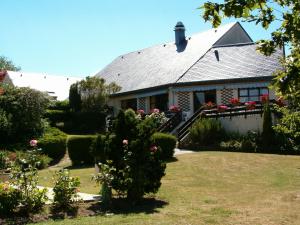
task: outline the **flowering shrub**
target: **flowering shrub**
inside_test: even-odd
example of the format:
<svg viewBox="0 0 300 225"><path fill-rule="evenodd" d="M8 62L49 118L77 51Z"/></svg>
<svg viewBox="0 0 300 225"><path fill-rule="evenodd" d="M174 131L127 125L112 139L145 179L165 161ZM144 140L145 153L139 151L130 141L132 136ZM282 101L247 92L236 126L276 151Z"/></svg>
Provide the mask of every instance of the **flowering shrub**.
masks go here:
<svg viewBox="0 0 300 225"><path fill-rule="evenodd" d="M17 206L20 204L21 200L21 193L18 189L14 188L8 183L0 183L0 215L5 215L13 213Z"/></svg>
<svg viewBox="0 0 300 225"><path fill-rule="evenodd" d="M55 174L55 181L53 190L54 194L54 199L53 199L55 207L61 209L66 209L70 207L72 203L76 200L76 197L78 197L77 193L79 190L78 188L80 184L79 178L75 177L71 177L69 171L65 169L64 169L57 171Z"/></svg>
<svg viewBox="0 0 300 225"><path fill-rule="evenodd" d="M218 107L218 111L220 112L224 112L229 108L225 105L219 105Z"/></svg>
<svg viewBox="0 0 300 225"><path fill-rule="evenodd" d="M232 98L231 97L230 102L233 106L237 106L240 105L240 100L237 98Z"/></svg>
<svg viewBox="0 0 300 225"><path fill-rule="evenodd" d="M138 119L134 111L132 110L126 110L125 113L121 110L114 123L112 134L108 135L103 144L97 146L103 148L98 150L104 152L101 153L100 162L108 166L110 168L105 168L104 174L100 174L98 180L102 181L108 191L110 186L119 194L124 195L134 203L142 198L144 194L157 192L161 184L160 179L164 176L165 166L160 157L160 148L152 142L151 137L157 128L155 128L158 118L161 118L161 113L153 113L142 120ZM110 179L105 181L106 177Z"/></svg>
<svg viewBox="0 0 300 225"><path fill-rule="evenodd" d="M246 109L251 110L256 108L256 102L254 101L250 101L245 103Z"/></svg>
<svg viewBox="0 0 300 225"><path fill-rule="evenodd" d="M169 111L173 112L177 113L175 112L180 112L181 111L179 107L174 105L172 105L169 107Z"/></svg>

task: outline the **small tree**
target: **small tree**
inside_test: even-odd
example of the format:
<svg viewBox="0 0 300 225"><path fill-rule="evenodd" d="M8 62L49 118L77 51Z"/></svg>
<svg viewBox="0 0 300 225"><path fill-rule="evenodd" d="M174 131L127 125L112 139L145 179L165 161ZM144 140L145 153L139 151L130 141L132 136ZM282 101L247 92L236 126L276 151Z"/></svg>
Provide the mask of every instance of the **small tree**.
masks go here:
<svg viewBox="0 0 300 225"><path fill-rule="evenodd" d="M82 105L80 93L78 89L78 83L79 82L75 83L70 86L69 95L69 103L70 107L73 112L76 112L81 110L81 103Z"/></svg>
<svg viewBox="0 0 300 225"><path fill-rule="evenodd" d="M273 129L272 126L273 126L271 110L270 106L269 101L268 101L264 103L263 114L263 121L262 140L262 144L264 148L269 148L272 146L274 146L274 142L275 138L274 139L275 134Z"/></svg>

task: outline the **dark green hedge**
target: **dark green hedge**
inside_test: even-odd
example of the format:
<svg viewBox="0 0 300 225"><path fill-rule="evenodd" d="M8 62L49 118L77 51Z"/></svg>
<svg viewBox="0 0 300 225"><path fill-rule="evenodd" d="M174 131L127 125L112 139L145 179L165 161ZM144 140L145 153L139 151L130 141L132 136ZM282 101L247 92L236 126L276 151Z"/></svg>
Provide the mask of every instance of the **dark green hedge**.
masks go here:
<svg viewBox="0 0 300 225"><path fill-rule="evenodd" d="M42 149L43 153L52 158L52 164L55 163L59 162L64 156L66 152L66 145L67 135L63 132L56 128L47 128L43 137L38 140L38 146Z"/></svg>
<svg viewBox="0 0 300 225"><path fill-rule="evenodd" d="M161 133L157 132L152 135L152 141L153 143L161 148L161 159L163 160L167 160L172 158L174 154L174 152L176 145L177 140L175 136L169 134Z"/></svg>
<svg viewBox="0 0 300 225"><path fill-rule="evenodd" d="M56 124L57 123L66 121L69 117L70 116L69 112L67 112L63 110L53 110L48 109L46 112L45 116L49 121L52 126L55 126Z"/></svg>
<svg viewBox="0 0 300 225"><path fill-rule="evenodd" d="M69 156L72 162L72 165L78 166L79 165L89 165L93 163L94 163L94 157L91 152L91 146L96 138L96 135L73 135L75 136L70 136L67 142L67 145Z"/></svg>

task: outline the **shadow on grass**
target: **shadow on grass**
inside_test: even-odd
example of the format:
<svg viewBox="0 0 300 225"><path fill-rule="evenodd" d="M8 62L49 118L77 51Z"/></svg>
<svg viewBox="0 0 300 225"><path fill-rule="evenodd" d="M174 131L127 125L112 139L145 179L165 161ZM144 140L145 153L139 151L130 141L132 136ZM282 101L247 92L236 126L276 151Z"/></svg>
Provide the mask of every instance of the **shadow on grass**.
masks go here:
<svg viewBox="0 0 300 225"><path fill-rule="evenodd" d="M91 164L87 164L89 165L73 165L64 167L64 169L72 170L75 169L83 169L92 168L95 166Z"/></svg>
<svg viewBox="0 0 300 225"><path fill-rule="evenodd" d="M153 198L143 198L142 200L135 204L124 198L118 198L112 200L112 206L110 210L105 210L107 209L102 208L101 203L95 203L91 205L88 209L95 212L97 214L99 214L109 212L115 214L129 214L136 213L136 214L140 213L144 213L148 214L157 213L159 208L162 208L168 204L167 202Z"/></svg>

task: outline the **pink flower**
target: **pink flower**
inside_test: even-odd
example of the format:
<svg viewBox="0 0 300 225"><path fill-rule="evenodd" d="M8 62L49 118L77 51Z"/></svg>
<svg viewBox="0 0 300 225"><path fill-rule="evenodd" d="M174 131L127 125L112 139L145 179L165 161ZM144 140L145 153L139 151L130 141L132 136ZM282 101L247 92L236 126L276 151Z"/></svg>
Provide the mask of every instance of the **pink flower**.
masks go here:
<svg viewBox="0 0 300 225"><path fill-rule="evenodd" d="M158 149L156 145L152 145L150 148L150 150L151 152L155 153Z"/></svg>
<svg viewBox="0 0 300 225"><path fill-rule="evenodd" d="M153 113L160 113L160 110L156 108L155 108L150 111Z"/></svg>
<svg viewBox="0 0 300 225"><path fill-rule="evenodd" d="M221 105L219 106L218 107L218 111L223 112L227 110L229 108L225 105Z"/></svg>
<svg viewBox="0 0 300 225"><path fill-rule="evenodd" d="M179 112L180 110L181 109L177 106L173 105L169 107L169 111L174 112Z"/></svg>
<svg viewBox="0 0 300 225"><path fill-rule="evenodd" d="M122 145L128 145L128 140L124 139L122 143L124 144Z"/></svg>
<svg viewBox="0 0 300 225"><path fill-rule="evenodd" d="M138 114L142 115L145 114L144 110L142 109L138 109L137 111L137 115Z"/></svg>
<svg viewBox="0 0 300 225"><path fill-rule="evenodd" d="M31 147L36 147L38 142L37 140L33 139L32 140L31 139L29 143Z"/></svg>

